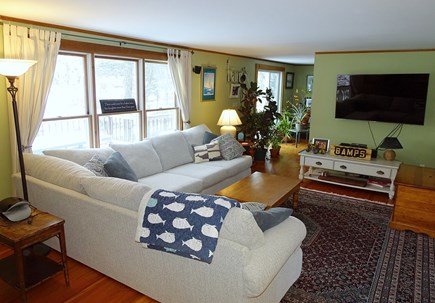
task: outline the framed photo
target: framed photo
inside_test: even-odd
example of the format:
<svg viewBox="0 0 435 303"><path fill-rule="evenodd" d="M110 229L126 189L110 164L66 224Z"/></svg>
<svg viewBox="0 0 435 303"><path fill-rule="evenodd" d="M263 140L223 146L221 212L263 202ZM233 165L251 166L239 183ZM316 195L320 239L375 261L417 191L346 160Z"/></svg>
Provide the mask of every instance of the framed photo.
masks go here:
<svg viewBox="0 0 435 303"><path fill-rule="evenodd" d="M238 73L238 81L240 84L244 84L246 82L247 78L247 73L244 71L242 71Z"/></svg>
<svg viewBox="0 0 435 303"><path fill-rule="evenodd" d="M232 83L230 89L230 96L228 97L233 98L239 98L240 96L241 85L240 84L236 84Z"/></svg>
<svg viewBox="0 0 435 303"><path fill-rule="evenodd" d="M313 86L314 76L312 75L307 75L307 92L312 92Z"/></svg>
<svg viewBox="0 0 435 303"><path fill-rule="evenodd" d="M211 101L215 100L216 86L216 68L214 67L204 67L203 70L201 85L201 96L202 96L201 100L204 101Z"/></svg>
<svg viewBox="0 0 435 303"><path fill-rule="evenodd" d="M312 98L310 97L306 97L305 100L305 105L307 108L311 108L312 102Z"/></svg>
<svg viewBox="0 0 435 303"><path fill-rule="evenodd" d="M328 152L329 150L329 139L317 138L313 138L313 145L319 149L319 153L321 153L323 154Z"/></svg>
<svg viewBox="0 0 435 303"><path fill-rule="evenodd" d="M290 89L292 89L294 84L294 73L290 72L288 72L287 71L286 76L285 88Z"/></svg>

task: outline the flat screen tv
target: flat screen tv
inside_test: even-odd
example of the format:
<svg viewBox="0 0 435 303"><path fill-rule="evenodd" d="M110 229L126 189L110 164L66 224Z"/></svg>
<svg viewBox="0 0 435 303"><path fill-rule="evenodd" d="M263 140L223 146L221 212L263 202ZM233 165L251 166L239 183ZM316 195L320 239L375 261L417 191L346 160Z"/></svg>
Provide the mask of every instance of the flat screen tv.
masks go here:
<svg viewBox="0 0 435 303"><path fill-rule="evenodd" d="M429 78L429 74L339 74L337 78L336 103L335 118L372 121L409 124L424 125L425 113Z"/></svg>

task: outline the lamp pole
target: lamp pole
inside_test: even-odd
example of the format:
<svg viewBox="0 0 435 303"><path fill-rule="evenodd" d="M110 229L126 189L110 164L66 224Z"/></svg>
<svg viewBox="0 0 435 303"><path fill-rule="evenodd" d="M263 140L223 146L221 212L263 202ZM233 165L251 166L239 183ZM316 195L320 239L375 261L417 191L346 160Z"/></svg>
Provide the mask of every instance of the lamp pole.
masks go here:
<svg viewBox="0 0 435 303"><path fill-rule="evenodd" d="M26 178L23 155L22 144L20 132L18 113L16 98L16 94L18 90L14 85L16 77L14 76L6 76L10 84L7 90L10 94L12 98L12 103L14 120L15 124L15 131L17 144L19 161L20 169L22 184L23 196L24 200L28 201L28 195Z"/></svg>

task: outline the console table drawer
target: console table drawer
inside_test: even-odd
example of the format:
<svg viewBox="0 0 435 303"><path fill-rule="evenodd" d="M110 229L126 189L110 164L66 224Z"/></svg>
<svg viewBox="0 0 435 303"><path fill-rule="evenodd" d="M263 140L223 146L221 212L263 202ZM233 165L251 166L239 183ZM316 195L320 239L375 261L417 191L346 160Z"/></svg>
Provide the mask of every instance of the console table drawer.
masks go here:
<svg viewBox="0 0 435 303"><path fill-rule="evenodd" d="M385 178L390 178L391 176L391 169L386 168L382 168L359 164L345 162L335 161L333 169L338 171L347 172L365 175L382 177Z"/></svg>
<svg viewBox="0 0 435 303"><path fill-rule="evenodd" d="M305 161L305 165L313 167L315 167L327 169L333 169L334 163L332 160L323 159L313 158L306 158Z"/></svg>

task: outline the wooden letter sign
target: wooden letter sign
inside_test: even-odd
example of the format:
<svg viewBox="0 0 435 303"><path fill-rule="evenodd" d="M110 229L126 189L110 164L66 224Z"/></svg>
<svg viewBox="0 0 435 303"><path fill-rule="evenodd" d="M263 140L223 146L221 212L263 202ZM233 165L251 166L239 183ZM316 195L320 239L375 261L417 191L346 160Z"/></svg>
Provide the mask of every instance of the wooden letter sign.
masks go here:
<svg viewBox="0 0 435 303"><path fill-rule="evenodd" d="M330 151L330 155L337 156L341 156L355 158L366 160L371 160L371 156L372 150L370 149L355 147L351 146L333 145L332 144Z"/></svg>

